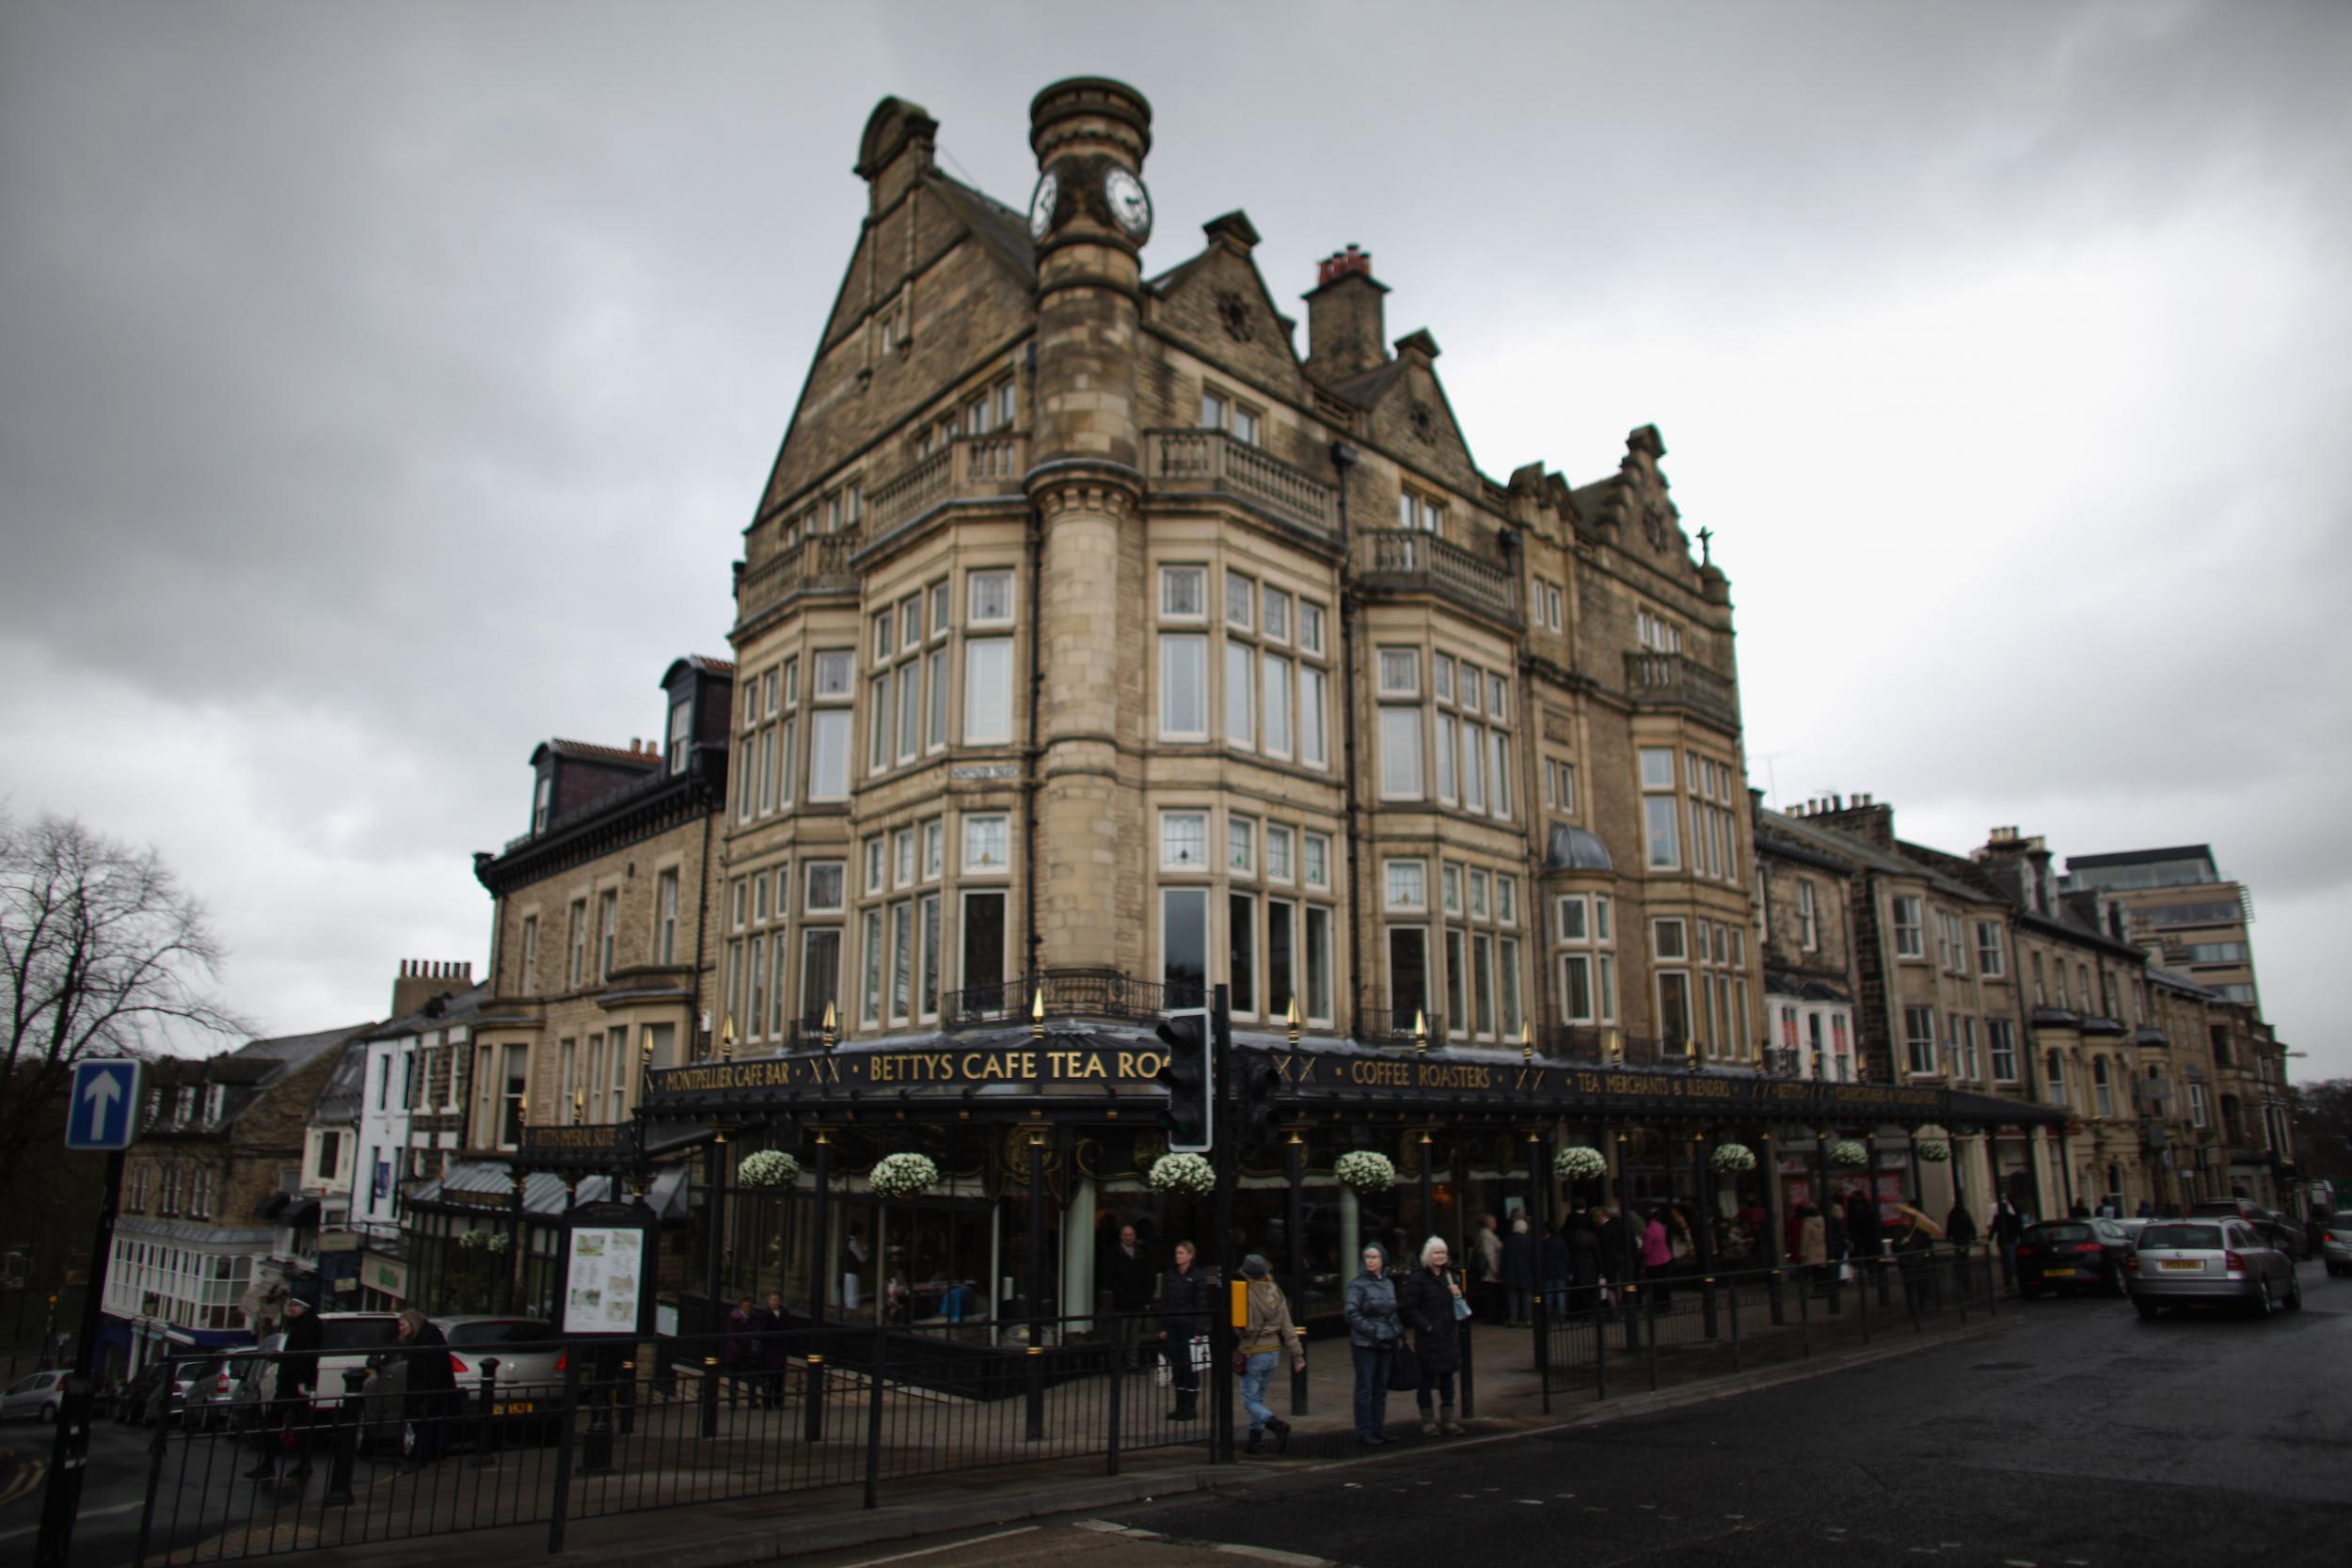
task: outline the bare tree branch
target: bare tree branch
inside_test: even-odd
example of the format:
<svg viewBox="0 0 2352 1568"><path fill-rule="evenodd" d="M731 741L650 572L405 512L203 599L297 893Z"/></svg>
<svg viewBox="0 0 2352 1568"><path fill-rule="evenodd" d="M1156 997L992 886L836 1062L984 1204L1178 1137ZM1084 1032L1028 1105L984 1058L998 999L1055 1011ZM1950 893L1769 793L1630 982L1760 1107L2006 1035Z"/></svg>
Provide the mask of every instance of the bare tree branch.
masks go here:
<svg viewBox="0 0 2352 1568"><path fill-rule="evenodd" d="M224 954L200 901L183 890L155 850L127 846L87 829L78 819L46 816L29 824L0 814L0 988L5 988L6 1039L0 1043L0 1190L18 1175L36 1137L44 1135L60 1114L75 1061L97 1054L151 1054L160 1050L167 1026L232 1037L251 1034L251 1026L213 994Z"/></svg>

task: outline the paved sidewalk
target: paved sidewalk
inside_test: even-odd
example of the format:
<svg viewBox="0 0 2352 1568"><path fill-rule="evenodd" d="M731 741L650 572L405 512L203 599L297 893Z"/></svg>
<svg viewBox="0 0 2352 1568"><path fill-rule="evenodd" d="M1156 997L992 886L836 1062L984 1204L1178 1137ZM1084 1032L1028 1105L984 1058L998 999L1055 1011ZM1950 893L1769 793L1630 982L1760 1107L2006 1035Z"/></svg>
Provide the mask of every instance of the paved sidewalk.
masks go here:
<svg viewBox="0 0 2352 1568"><path fill-rule="evenodd" d="M796 1555L1083 1511L1259 1481L1313 1464L1376 1463L1423 1448L1410 1395L1391 1395L1389 1428L1398 1446L1368 1454L1352 1441L1352 1371L1343 1341L1318 1341L1310 1348L1309 1416L1289 1418L1296 1428L1288 1455L1217 1466L1208 1463L1208 1421L1181 1430L1199 1440L1181 1448L1147 1449L1123 1456L1120 1475L1107 1476L1103 1456L1044 1460L948 1475L883 1481L879 1509L863 1508L863 1485L845 1477L843 1484L571 1520L561 1562L567 1568L727 1568ZM1528 1331L1479 1324L1473 1347L1477 1411L1468 1436L1437 1440L1446 1447L1472 1446L1544 1428L1603 1422L1808 1378L1994 1330L2022 1317L2008 1311L1914 1332L1905 1319L1889 1323L1870 1345L1834 1341L1814 1324L1815 1354L1707 1377L1704 1363L1724 1354L1719 1344L1661 1346L1660 1391L1648 1391L1646 1355L1612 1361L1611 1397L1602 1401L1590 1389L1553 1393L1551 1413L1545 1414ZM536 1522L333 1547L337 1568L506 1568L547 1556L548 1526ZM1128 1380L1140 1415L1161 1430L1168 1394L1145 1373ZM1794 1324L1785 1331L1758 1331L1747 1340L1750 1355L1772 1355L1779 1333L1797 1334ZM1268 1394L1278 1413L1289 1408L1286 1378Z"/></svg>

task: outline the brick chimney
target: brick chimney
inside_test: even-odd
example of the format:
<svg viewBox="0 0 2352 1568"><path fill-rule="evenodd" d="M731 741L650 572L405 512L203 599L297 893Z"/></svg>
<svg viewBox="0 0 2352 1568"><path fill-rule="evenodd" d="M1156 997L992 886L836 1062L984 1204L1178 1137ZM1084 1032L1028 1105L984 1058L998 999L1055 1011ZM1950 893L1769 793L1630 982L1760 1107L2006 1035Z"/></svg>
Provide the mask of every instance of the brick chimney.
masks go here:
<svg viewBox="0 0 2352 1568"><path fill-rule="evenodd" d="M389 1018L398 1019L418 1010L436 996L453 996L472 988L471 961L401 960L392 993Z"/></svg>
<svg viewBox="0 0 2352 1568"><path fill-rule="evenodd" d="M1326 381L1343 380L1386 362L1383 295L1389 291L1372 276L1372 257L1353 243L1318 262L1318 286L1304 296L1309 308L1309 354L1305 368L1311 375Z"/></svg>

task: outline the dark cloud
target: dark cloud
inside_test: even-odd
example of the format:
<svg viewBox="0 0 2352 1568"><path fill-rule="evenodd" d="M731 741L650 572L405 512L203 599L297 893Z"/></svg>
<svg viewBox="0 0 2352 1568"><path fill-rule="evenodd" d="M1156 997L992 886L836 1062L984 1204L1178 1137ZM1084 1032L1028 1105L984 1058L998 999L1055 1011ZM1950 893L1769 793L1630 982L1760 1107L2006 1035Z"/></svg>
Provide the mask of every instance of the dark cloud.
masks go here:
<svg viewBox="0 0 2352 1568"><path fill-rule="evenodd" d="M2321 994L2352 882L2352 853L2325 830L2352 754L2352 673L2325 623L2352 588L2350 482L2332 455L2348 413L2351 12L2337 5L1903 6L1225 9L17 5L0 16L0 672L14 804L79 809L109 831L156 839L218 905L245 1005L290 1028L372 1006L393 958L480 953L485 911L464 857L522 825L530 744L554 731L621 739L653 731L662 662L724 641L727 571L864 207L848 165L872 101L901 92L938 115L950 165L1016 203L1031 182L1026 99L1059 74L1120 74L1153 97L1159 264L1185 254L1198 221L1246 205L1278 299L1309 286L1312 257L1358 240L1391 285L1391 335L1428 325L1474 448L1495 472L1538 457L1581 481L1613 468L1628 427L1660 422L1678 499L1733 574L1757 784L1878 791L1915 835L1963 849L1997 821L2050 834L2060 853L2205 839L2255 888L2270 1011L2324 1066L2352 1071Z"/></svg>

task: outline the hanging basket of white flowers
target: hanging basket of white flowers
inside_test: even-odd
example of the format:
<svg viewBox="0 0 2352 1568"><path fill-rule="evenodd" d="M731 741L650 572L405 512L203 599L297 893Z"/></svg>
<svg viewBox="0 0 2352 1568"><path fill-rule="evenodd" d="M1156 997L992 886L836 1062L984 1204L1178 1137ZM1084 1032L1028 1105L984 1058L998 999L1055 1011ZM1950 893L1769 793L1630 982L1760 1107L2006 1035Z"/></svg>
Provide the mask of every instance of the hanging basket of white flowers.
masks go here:
<svg viewBox="0 0 2352 1568"><path fill-rule="evenodd" d="M779 1187L790 1184L802 1171L799 1162L792 1156L780 1150L763 1149L745 1156L738 1169L739 1184L752 1187Z"/></svg>
<svg viewBox="0 0 2352 1568"><path fill-rule="evenodd" d="M1607 1169L1606 1157L1597 1149L1585 1145L1563 1148L1554 1157L1553 1167L1556 1177L1571 1180L1595 1179L1603 1175Z"/></svg>
<svg viewBox="0 0 2352 1568"><path fill-rule="evenodd" d="M1754 1151L1745 1145L1734 1142L1717 1146L1710 1159L1710 1167L1716 1174L1742 1174L1753 1171L1757 1167L1758 1160Z"/></svg>
<svg viewBox="0 0 2352 1568"><path fill-rule="evenodd" d="M1829 1161L1835 1166L1847 1169L1860 1169L1869 1164L1869 1154L1864 1144L1851 1140L1843 1140L1835 1144L1830 1150Z"/></svg>
<svg viewBox="0 0 2352 1568"><path fill-rule="evenodd" d="M1215 1169L1208 1160L1196 1153L1173 1153L1162 1157L1150 1167L1149 1183L1154 1191L1166 1194L1193 1196L1206 1196L1216 1190Z"/></svg>
<svg viewBox="0 0 2352 1568"><path fill-rule="evenodd" d="M1393 1164L1386 1155L1368 1150L1353 1150L1342 1155L1334 1165L1335 1178L1352 1190L1360 1193L1385 1192L1395 1184L1396 1175Z"/></svg>
<svg viewBox="0 0 2352 1568"><path fill-rule="evenodd" d="M1946 1163L1951 1159L1951 1149L1948 1141L1939 1138L1923 1138L1915 1141L1915 1148L1918 1158L1928 1163Z"/></svg>
<svg viewBox="0 0 2352 1568"><path fill-rule="evenodd" d="M887 1155L878 1161L869 1172L868 1184L875 1194L885 1198L908 1197L922 1194L938 1180L939 1173L935 1162L921 1154L903 1152Z"/></svg>

